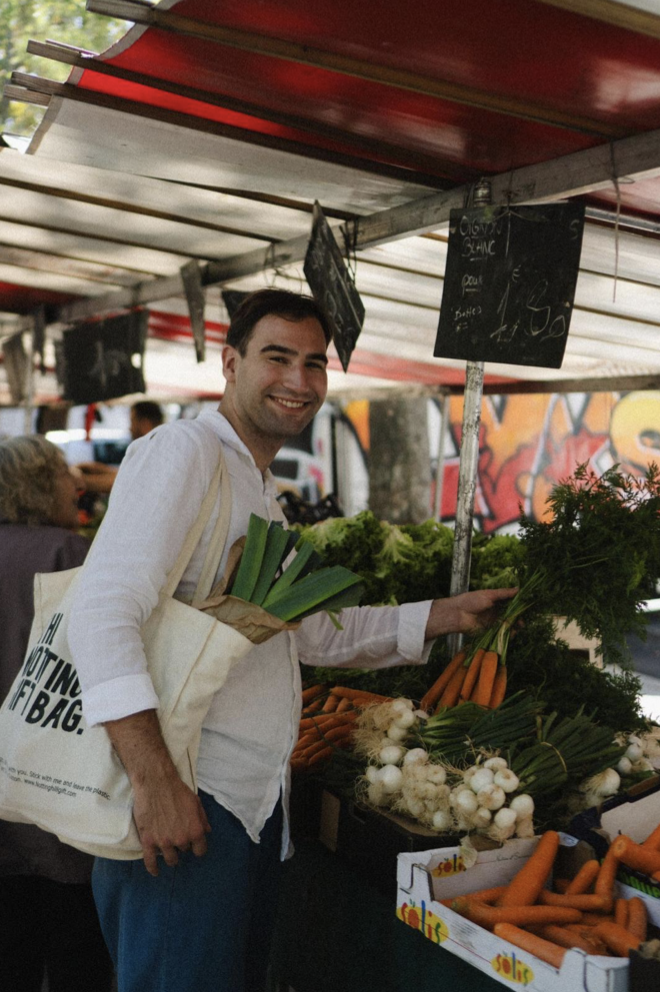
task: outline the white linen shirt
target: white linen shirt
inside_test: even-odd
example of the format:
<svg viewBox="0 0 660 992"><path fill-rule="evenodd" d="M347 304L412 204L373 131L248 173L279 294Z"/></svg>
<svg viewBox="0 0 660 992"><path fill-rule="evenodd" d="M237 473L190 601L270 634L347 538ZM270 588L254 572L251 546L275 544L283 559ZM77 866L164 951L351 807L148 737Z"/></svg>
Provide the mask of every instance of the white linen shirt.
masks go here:
<svg viewBox="0 0 660 992"><path fill-rule="evenodd" d="M148 673L140 630L157 603L159 594L199 511L217 466L219 446L223 447L232 490L232 508L228 537L216 578L223 575L229 547L247 531L250 513L285 522L271 472L261 473L249 451L224 416L217 411L205 411L195 420L182 420L159 428L130 445L114 484L105 520L93 543L70 618L68 636L81 685L84 716L89 726L158 707L158 700ZM283 857L288 849L289 758L297 739L301 707L301 680L298 661L326 666L373 668L425 662L432 643L423 641L431 601L395 607L345 609L340 616L344 630L338 631L324 612L305 619L298 630L280 634L253 649L233 668L221 690L214 697L203 728L198 765L198 784L241 821L251 839L256 842L281 793L284 801ZM220 496L176 592L177 598L190 600L197 583L219 509Z"/></svg>

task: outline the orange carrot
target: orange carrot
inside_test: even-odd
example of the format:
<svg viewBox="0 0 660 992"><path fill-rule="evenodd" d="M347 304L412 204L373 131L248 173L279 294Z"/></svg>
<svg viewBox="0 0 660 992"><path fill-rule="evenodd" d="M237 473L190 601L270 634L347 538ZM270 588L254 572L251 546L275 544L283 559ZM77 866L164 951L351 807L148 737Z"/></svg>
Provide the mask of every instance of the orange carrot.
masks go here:
<svg viewBox="0 0 660 992"><path fill-rule="evenodd" d="M353 733L353 726L350 724L336 727L322 731L322 737L324 740L333 742L351 738Z"/></svg>
<svg viewBox="0 0 660 992"><path fill-rule="evenodd" d="M464 702L469 700L473 689L478 678L483 657L485 653L483 649L477 649L474 654L466 673L459 695L459 699Z"/></svg>
<svg viewBox="0 0 660 992"><path fill-rule="evenodd" d="M499 937L535 956L558 969L561 967L567 949L510 924L501 923L495 925L494 932Z"/></svg>
<svg viewBox="0 0 660 992"><path fill-rule="evenodd" d="M620 957L628 957L630 950L638 948L641 941L626 929L615 923L602 923L593 928L595 935L601 938L610 950Z"/></svg>
<svg viewBox="0 0 660 992"><path fill-rule="evenodd" d="M323 684L317 684L307 688L302 691L302 702L303 706L307 705L317 698L319 695L323 694L326 688Z"/></svg>
<svg viewBox="0 0 660 992"><path fill-rule="evenodd" d="M339 713L350 710L353 707L351 702L348 698L344 697L339 700L335 712Z"/></svg>
<svg viewBox="0 0 660 992"><path fill-rule="evenodd" d="M420 709L429 711L435 706L452 676L458 667L464 662L466 655L461 651L456 654L451 660L440 675L423 696L420 702Z"/></svg>
<svg viewBox="0 0 660 992"><path fill-rule="evenodd" d="M324 700L319 697L313 701L303 709L302 714L303 718L308 715L319 711L323 705Z"/></svg>
<svg viewBox="0 0 660 992"><path fill-rule="evenodd" d="M596 954L600 953L597 942L590 939L577 930L573 930L568 927L563 927L556 924L548 924L534 930L539 936L565 948L578 948L584 951L588 954Z"/></svg>
<svg viewBox="0 0 660 992"><path fill-rule="evenodd" d="M623 898L619 898L615 900L614 913L614 919L617 924L627 929L629 912L629 904L627 899Z"/></svg>
<svg viewBox="0 0 660 992"><path fill-rule="evenodd" d="M643 841L641 846L655 850L660 849L660 823L644 841Z"/></svg>
<svg viewBox="0 0 660 992"><path fill-rule="evenodd" d="M340 714L334 713L320 715L301 719L299 727L301 731L307 731L333 725L345 724L354 721L358 715L357 711L347 711Z"/></svg>
<svg viewBox="0 0 660 992"><path fill-rule="evenodd" d="M499 664L494 681L492 694L488 706L491 710L497 708L503 701L506 695L507 681L507 669L505 664Z"/></svg>
<svg viewBox="0 0 660 992"><path fill-rule="evenodd" d="M363 706L378 703L391 702L392 698L367 691L343 686L335 686L330 689L330 693L340 698L346 698L355 702L356 705Z"/></svg>
<svg viewBox="0 0 660 992"><path fill-rule="evenodd" d="M587 911L609 913L612 908L612 899L607 897L594 894L561 894L543 890L540 894L538 902L542 905L565 906L583 911Z"/></svg>
<svg viewBox="0 0 660 992"><path fill-rule="evenodd" d="M486 904L494 903L503 893L505 886L499 886L480 890L466 894L465 898L470 899L474 899Z"/></svg>
<svg viewBox="0 0 660 992"><path fill-rule="evenodd" d="M307 762L307 767L310 768L330 757L333 752L332 746L328 746L318 751L311 756Z"/></svg>
<svg viewBox="0 0 660 992"><path fill-rule="evenodd" d="M554 891L558 893L565 894L567 891L570 884L570 880L565 878L554 878L553 883Z"/></svg>
<svg viewBox="0 0 660 992"><path fill-rule="evenodd" d="M337 708L339 703L339 697L331 693L327 698L322 708L322 713L330 713L334 712Z"/></svg>
<svg viewBox="0 0 660 992"><path fill-rule="evenodd" d="M499 662L499 657L495 651L486 651L483 657L478 680L471 697L472 701L479 705L486 707L489 705L493 690L494 682Z"/></svg>
<svg viewBox="0 0 660 992"><path fill-rule="evenodd" d="M582 912L581 924L585 926L593 927L603 922L615 922L615 918L613 914L606 914L590 912Z"/></svg>
<svg viewBox="0 0 660 992"><path fill-rule="evenodd" d="M557 832L551 830L545 832L541 837L536 848L525 864L512 879L503 895L498 901L499 906L532 906L537 900L551 870L559 845L559 836Z"/></svg>
<svg viewBox="0 0 660 992"><path fill-rule="evenodd" d="M452 901L451 908L456 912L464 916L485 929L491 929L498 923L504 922L522 926L549 923L575 923L580 922L580 911L565 907L530 905L492 906L464 897L459 897Z"/></svg>
<svg viewBox="0 0 660 992"><path fill-rule="evenodd" d="M611 846L612 853L621 862L631 868L649 874L660 870L660 851L656 851L649 848L645 848L631 840L628 836L621 834L614 841Z"/></svg>
<svg viewBox="0 0 660 992"><path fill-rule="evenodd" d="M618 869L619 861L613 849L613 845L610 846L601 865L594 886L594 890L595 894L601 895L612 898L616 874Z"/></svg>
<svg viewBox="0 0 660 992"><path fill-rule="evenodd" d="M567 894L580 894L589 892L594 884L600 869L600 865L597 859L591 859L583 864L577 873L571 881L567 889Z"/></svg>
<svg viewBox="0 0 660 992"><path fill-rule="evenodd" d="M631 934L642 942L646 940L647 936L648 916L646 906L642 899L633 896L628 902L628 915L627 928Z"/></svg>
<svg viewBox="0 0 660 992"><path fill-rule="evenodd" d="M468 670L461 664L455 671L444 690L440 698L435 712L444 707L452 707L457 704L460 692Z"/></svg>

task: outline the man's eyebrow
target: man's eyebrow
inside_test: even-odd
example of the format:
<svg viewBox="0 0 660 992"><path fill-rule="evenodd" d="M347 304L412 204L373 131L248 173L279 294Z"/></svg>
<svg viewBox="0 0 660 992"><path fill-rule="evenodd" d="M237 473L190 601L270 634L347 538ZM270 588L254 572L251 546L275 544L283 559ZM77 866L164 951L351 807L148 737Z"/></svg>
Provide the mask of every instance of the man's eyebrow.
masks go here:
<svg viewBox="0 0 660 992"><path fill-rule="evenodd" d="M294 349L275 344L268 344L261 349L261 354L272 352L295 356L299 353ZM306 360L312 360L319 361L326 365L328 364L328 359L326 353L310 353L305 356Z"/></svg>

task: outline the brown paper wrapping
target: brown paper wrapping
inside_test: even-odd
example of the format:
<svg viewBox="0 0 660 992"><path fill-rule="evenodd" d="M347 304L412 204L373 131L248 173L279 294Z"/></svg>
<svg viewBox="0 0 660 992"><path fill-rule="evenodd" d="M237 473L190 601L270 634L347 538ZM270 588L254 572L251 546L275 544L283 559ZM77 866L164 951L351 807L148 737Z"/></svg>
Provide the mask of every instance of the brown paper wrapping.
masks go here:
<svg viewBox="0 0 660 992"><path fill-rule="evenodd" d="M246 539L242 537L236 541L230 550L225 575L210 593L207 599L191 604L196 608L213 616L242 634L255 644L263 643L282 631L295 630L300 626L300 621L292 623L281 620L256 605L226 594L225 590L229 585L240 560Z"/></svg>

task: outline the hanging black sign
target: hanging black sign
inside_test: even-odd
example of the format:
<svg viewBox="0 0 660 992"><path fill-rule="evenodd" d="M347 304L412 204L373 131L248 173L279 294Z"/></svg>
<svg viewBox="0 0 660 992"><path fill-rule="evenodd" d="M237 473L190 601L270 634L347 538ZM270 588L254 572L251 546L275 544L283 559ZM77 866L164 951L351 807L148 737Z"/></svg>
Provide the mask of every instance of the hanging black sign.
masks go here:
<svg viewBox="0 0 660 992"><path fill-rule="evenodd" d="M482 207L451 211L447 262L437 338L434 353L437 357L554 368L561 367L568 335L578 273L584 222L584 204L575 202L534 206Z"/></svg>
<svg viewBox="0 0 660 992"><path fill-rule="evenodd" d="M312 232L304 263L304 274L316 301L324 309L333 328L334 343L345 373L364 321L365 310L354 282L320 206L317 201L314 206Z"/></svg>
<svg viewBox="0 0 660 992"><path fill-rule="evenodd" d="M245 291L231 290L221 290L221 296L231 323L233 317L241 303L251 294Z"/></svg>
<svg viewBox="0 0 660 992"><path fill-rule="evenodd" d="M62 344L58 351L58 378L64 389L64 398L78 404L98 402L134 393L144 392L143 359L148 323L148 310L141 310L102 320L86 322L64 332Z"/></svg>

